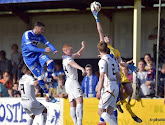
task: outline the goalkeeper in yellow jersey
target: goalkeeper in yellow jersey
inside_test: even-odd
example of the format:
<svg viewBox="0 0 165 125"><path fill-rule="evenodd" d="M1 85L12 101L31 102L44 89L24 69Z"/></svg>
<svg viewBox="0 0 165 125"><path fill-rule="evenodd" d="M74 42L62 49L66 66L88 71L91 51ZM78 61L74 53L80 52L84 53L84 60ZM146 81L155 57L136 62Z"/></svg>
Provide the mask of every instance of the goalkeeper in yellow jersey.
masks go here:
<svg viewBox="0 0 165 125"><path fill-rule="evenodd" d="M119 94L120 100L117 104L117 107L119 111L123 113L123 111L120 106L120 102L122 104L124 108L128 111L133 119L137 122L141 123L143 121L133 113L130 106L125 99L130 95L133 93L133 89L131 84L130 83L130 82L127 77L123 74L121 70L120 69L121 83L121 88ZM104 41L106 42L108 47L110 50L110 54L112 54L116 57L119 64L120 65L124 67L128 67L131 71L137 72L137 67L134 66L134 64L131 64L129 65L123 61L120 55L120 53L117 49L113 48L110 44L111 44L111 40L109 36L108 35L104 35L102 27L99 21L98 14L99 13L95 11L93 12L92 12L95 19L96 19L97 29L99 34L100 40L100 41ZM101 117L100 119L100 123L97 125L103 125L102 122L104 121ZM124 87L125 91L124 93L121 91Z"/></svg>

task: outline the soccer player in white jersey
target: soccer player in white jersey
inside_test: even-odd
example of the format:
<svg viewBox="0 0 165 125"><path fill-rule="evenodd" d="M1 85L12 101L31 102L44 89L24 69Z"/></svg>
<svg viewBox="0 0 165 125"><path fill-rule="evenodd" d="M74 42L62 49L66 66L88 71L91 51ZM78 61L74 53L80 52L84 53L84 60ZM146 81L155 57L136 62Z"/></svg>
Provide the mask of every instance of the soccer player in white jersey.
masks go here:
<svg viewBox="0 0 165 125"><path fill-rule="evenodd" d="M80 57L82 54L84 50L85 46L85 42L83 41L81 42L82 46L80 50L77 53L73 54L73 52L72 45L66 44L63 47L63 51L64 55L62 56L63 60L62 62L63 64L63 68L65 72L67 78L65 84L66 92L67 92L70 104L70 114L74 123L74 125L82 125L83 109L83 97L81 87L78 81L78 76L77 69L81 70L82 71L82 75L85 76L86 74L85 69L79 65L74 61L74 59ZM76 105L77 103L77 107Z"/></svg>
<svg viewBox="0 0 165 125"><path fill-rule="evenodd" d="M116 101L119 93L119 88L117 82L118 84L119 77L119 73L118 66L114 59L108 54L107 53L108 50L107 45L105 42L99 42L97 46L101 58L98 64L99 66L99 70L100 74L98 86L96 98L100 99L99 104L98 113L108 124L113 125L117 125L117 122L115 117L113 113L114 109L116 105ZM104 92L101 93L102 89Z"/></svg>
<svg viewBox="0 0 165 125"><path fill-rule="evenodd" d="M25 65L22 69L22 71L24 74L20 80L19 83L19 89L21 92L21 103L24 109L29 116L29 119L28 117L26 125L32 125L33 123L33 121L36 115L42 114L41 117L41 125L45 125L46 124L47 116L47 110L45 106L36 100L34 88L34 85L35 87L38 83L38 81L35 81L33 77L31 76L31 72Z"/></svg>

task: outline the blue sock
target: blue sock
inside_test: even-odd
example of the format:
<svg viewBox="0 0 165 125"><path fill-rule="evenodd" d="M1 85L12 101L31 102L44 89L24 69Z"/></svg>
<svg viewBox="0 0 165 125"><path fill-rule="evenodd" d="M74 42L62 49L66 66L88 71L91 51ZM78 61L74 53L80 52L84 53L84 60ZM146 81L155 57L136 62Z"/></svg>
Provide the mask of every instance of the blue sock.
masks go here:
<svg viewBox="0 0 165 125"><path fill-rule="evenodd" d="M45 93L47 94L48 92L48 90L46 86L44 81L43 80L39 80L39 84L40 86L44 92Z"/></svg>
<svg viewBox="0 0 165 125"><path fill-rule="evenodd" d="M100 115L100 121L103 122L104 122L104 120Z"/></svg>
<svg viewBox="0 0 165 125"><path fill-rule="evenodd" d="M115 118L116 116L116 122L117 120L117 115L118 117L117 109L115 109L114 114Z"/></svg>
<svg viewBox="0 0 165 125"><path fill-rule="evenodd" d="M52 73L54 72L55 64L53 60L52 59L50 63L48 63L47 70L48 76L46 77L51 78L52 78Z"/></svg>

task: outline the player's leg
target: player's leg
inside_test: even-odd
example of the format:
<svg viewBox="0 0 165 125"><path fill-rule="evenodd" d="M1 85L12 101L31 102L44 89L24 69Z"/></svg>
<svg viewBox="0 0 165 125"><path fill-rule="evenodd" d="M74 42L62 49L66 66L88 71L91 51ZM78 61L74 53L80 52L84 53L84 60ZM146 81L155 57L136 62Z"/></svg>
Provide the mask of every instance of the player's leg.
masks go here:
<svg viewBox="0 0 165 125"><path fill-rule="evenodd" d="M41 121L41 125L46 125L47 117L47 109L45 108L42 113L41 117L42 123Z"/></svg>
<svg viewBox="0 0 165 125"><path fill-rule="evenodd" d="M29 118L27 120L27 121L26 125L32 125L33 123L33 121L35 117L35 115L33 115L29 116Z"/></svg>
<svg viewBox="0 0 165 125"><path fill-rule="evenodd" d="M70 103L70 114L72 119L74 123L74 125L78 124L77 123L76 110L76 101L73 99Z"/></svg>
<svg viewBox="0 0 165 125"><path fill-rule="evenodd" d="M77 121L77 125L82 125L83 111L83 97L81 96L77 98L76 99L76 104L77 102L76 111Z"/></svg>
<svg viewBox="0 0 165 125"><path fill-rule="evenodd" d="M47 63L47 71L48 75L47 78L47 82L51 82L52 78L52 73L54 72L55 68L55 64L53 60L48 60Z"/></svg>
<svg viewBox="0 0 165 125"><path fill-rule="evenodd" d="M124 90L125 90L124 94L125 98L126 98L131 95L132 95L133 91L133 89L131 83L126 83L122 84L124 85Z"/></svg>
<svg viewBox="0 0 165 125"><path fill-rule="evenodd" d="M126 102L125 97L121 89L119 94L120 96L120 101L122 105L129 113L133 119L137 122L141 123L142 121L140 118L135 115L127 101Z"/></svg>
<svg viewBox="0 0 165 125"><path fill-rule="evenodd" d="M47 65L47 71L48 75L47 78L47 82L51 82L52 74L53 73L55 68L55 64L53 60L50 59L47 55L41 54L39 57L39 62L42 68L43 67L46 65Z"/></svg>

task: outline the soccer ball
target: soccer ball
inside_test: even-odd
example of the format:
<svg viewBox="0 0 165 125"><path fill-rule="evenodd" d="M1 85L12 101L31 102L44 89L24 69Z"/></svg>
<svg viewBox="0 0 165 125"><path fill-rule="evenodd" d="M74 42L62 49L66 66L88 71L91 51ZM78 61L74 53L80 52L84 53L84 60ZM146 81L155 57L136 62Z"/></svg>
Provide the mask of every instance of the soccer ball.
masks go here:
<svg viewBox="0 0 165 125"><path fill-rule="evenodd" d="M101 4L98 2L95 1L91 3L90 7L92 12L97 11L95 12L99 12L101 9Z"/></svg>

